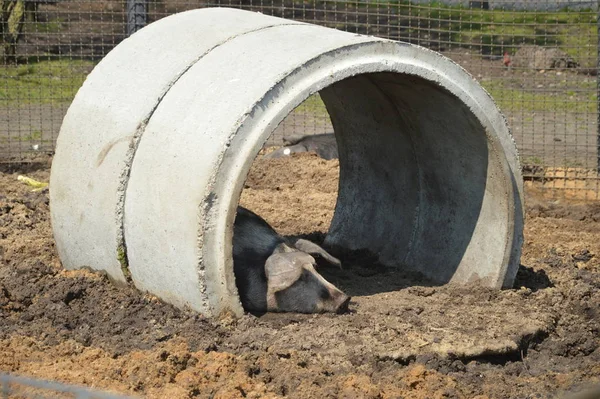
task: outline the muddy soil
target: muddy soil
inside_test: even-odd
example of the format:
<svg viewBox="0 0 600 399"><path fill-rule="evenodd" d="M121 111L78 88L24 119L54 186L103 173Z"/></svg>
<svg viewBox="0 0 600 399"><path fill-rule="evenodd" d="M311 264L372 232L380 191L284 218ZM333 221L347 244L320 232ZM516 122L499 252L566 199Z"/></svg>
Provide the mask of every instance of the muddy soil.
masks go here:
<svg viewBox="0 0 600 399"><path fill-rule="evenodd" d="M551 398L563 392L574 392L600 380L600 205L559 203L528 195L526 238L521 265L514 288L500 291L472 286L434 286L420 276L377 265L371 257L357 253L344 260L344 271L322 268L324 276L353 296L348 315L267 314L260 317L247 315L238 320L227 316L211 322L189 311L180 310L128 287L117 287L100 274L62 270L52 240L47 192L34 192L16 179L21 173L46 182L49 176L48 166L11 169L0 169L0 371L65 382L142 397L159 398L282 398ZM332 217L336 197L338 161L326 161L309 154L300 154L289 159L255 162L242 197L242 204L262 215L283 234L307 236L321 241Z"/></svg>

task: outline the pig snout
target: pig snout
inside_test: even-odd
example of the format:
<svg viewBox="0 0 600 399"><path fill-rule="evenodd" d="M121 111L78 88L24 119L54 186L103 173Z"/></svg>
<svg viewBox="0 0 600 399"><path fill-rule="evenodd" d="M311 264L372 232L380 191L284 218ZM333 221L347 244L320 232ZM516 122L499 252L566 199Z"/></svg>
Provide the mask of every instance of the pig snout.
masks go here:
<svg viewBox="0 0 600 399"><path fill-rule="evenodd" d="M351 297L345 294L334 286L332 284L333 290L330 289L330 298L322 302L321 306L321 310L325 312L330 312L334 313L341 314L348 312L349 308L349 304Z"/></svg>
<svg viewBox="0 0 600 399"><path fill-rule="evenodd" d="M351 297L344 294L342 294L342 296L338 306L337 305L336 313L340 314L345 313L349 311L349 305L351 298Z"/></svg>

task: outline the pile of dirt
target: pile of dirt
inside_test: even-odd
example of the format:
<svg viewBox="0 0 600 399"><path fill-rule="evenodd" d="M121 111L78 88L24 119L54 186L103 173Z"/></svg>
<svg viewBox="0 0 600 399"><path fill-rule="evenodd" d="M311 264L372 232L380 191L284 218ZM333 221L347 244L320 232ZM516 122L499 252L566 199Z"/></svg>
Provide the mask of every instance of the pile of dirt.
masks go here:
<svg viewBox="0 0 600 399"><path fill-rule="evenodd" d="M320 270L329 280L353 296L348 315L270 314L208 321L190 311L180 310L128 287L117 287L102 275L85 271L65 271L61 269L51 235L47 192L34 192L16 179L19 172L47 182L49 170L0 170L0 370L147 397L276 398L280 397L359 398L547 398L564 391L576 391L600 378L600 247L596 205L577 205L581 208L528 197L525 247L515 288L501 291L471 286L433 286L423 277L378 265L367 253L353 253L344 259L344 270L325 268ZM337 190L338 164L306 153L288 158L255 162L241 199L243 204L261 215L283 234L301 234L321 241L333 214Z"/></svg>
<svg viewBox="0 0 600 399"><path fill-rule="evenodd" d="M512 58L512 65L516 67L528 68L538 70L576 68L580 65L567 53L557 48L552 48L533 45L524 45L518 49Z"/></svg>

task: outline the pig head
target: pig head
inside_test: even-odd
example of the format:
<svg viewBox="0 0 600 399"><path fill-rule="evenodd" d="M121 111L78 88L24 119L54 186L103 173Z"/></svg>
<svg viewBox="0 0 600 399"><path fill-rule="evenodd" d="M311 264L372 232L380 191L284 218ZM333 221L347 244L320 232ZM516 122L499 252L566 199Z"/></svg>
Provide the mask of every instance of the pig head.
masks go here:
<svg viewBox="0 0 600 399"><path fill-rule="evenodd" d="M265 272L267 280L267 290L266 299L268 311L280 311L306 313L333 312L342 313L348 310L348 304L351 298L323 278L315 269L316 261L311 255L294 249L282 243L277 249L267 260L265 264ZM327 260L335 260L334 264L340 265L338 260L327 254Z"/></svg>
<svg viewBox="0 0 600 399"><path fill-rule="evenodd" d="M234 272L239 295L243 306L247 311L264 312L268 311L309 313L322 312L346 312L350 298L322 277L315 269L315 257L321 258L324 262L341 268L341 262L316 244L304 239L291 240L281 236L262 218L248 209L238 206L234 227L233 250Z"/></svg>

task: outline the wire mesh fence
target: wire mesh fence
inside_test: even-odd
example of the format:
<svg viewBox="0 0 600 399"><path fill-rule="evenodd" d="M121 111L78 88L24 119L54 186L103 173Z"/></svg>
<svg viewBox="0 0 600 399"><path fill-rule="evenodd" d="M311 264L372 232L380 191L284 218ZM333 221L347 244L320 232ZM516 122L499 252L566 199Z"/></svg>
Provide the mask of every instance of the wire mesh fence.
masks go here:
<svg viewBox="0 0 600 399"><path fill-rule="evenodd" d="M281 17L313 23L351 32L378 36L417 44L440 52L463 66L489 91L507 117L521 154L525 179L544 188L560 188L584 198L598 198L600 192L598 170L600 160L598 146L598 2L571 0L447 0L434 2L427 0L326 0L92 0L0 0L3 58L0 68L3 80L0 89L0 161L23 161L40 154L51 153L64 115L77 90L96 63L130 33L147 24L174 13L197 8L220 6L241 8ZM297 108L278 128L268 143L279 144L288 139L306 134L325 133L333 131L325 108L317 94Z"/></svg>

